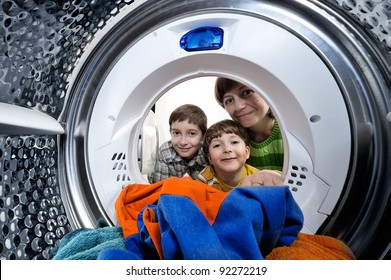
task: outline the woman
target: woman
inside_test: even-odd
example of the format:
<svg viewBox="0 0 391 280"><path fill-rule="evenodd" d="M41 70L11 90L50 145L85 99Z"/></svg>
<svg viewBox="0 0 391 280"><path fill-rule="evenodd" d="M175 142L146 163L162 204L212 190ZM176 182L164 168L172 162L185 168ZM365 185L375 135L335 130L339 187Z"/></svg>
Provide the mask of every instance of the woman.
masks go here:
<svg viewBox="0 0 391 280"><path fill-rule="evenodd" d="M284 158L284 152L282 136L279 126L268 104L252 89L238 82L227 78L220 77L216 79L215 88L215 97L218 103L228 112L232 119L238 123L246 129L250 138L250 156L247 163L261 170L265 170L265 173L274 174L276 170L280 173L282 170Z"/></svg>

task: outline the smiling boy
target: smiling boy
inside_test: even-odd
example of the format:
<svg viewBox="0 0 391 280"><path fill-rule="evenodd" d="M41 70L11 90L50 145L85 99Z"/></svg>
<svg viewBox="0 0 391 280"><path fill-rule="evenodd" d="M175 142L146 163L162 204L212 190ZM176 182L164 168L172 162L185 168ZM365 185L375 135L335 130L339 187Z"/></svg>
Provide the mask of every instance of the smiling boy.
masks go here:
<svg viewBox="0 0 391 280"><path fill-rule="evenodd" d="M208 163L201 147L204 134L207 128L207 118L203 110L197 106L192 104L185 104L175 109L171 114L169 118L170 133L171 139L160 146L154 171L148 175L148 179L151 184L173 176L178 177L182 177L186 174L195 179L198 174Z"/></svg>
<svg viewBox="0 0 391 280"><path fill-rule="evenodd" d="M247 135L245 129L232 120L226 120L217 122L207 129L204 138L203 149L208 159L210 164L201 171L196 179L207 184L219 190L226 192L242 184L244 178L249 175L259 172L259 170L245 163L250 153L248 136Z"/></svg>

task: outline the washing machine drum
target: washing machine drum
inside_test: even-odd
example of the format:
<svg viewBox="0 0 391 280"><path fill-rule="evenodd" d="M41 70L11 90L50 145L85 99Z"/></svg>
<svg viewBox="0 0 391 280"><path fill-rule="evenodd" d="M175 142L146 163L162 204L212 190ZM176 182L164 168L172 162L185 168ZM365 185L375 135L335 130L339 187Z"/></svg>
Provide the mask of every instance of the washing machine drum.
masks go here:
<svg viewBox="0 0 391 280"><path fill-rule="evenodd" d="M123 186L133 183L147 183L144 174L151 156L147 151L158 146L151 111L159 98L176 85L193 78L224 76L239 81L254 89L270 105L281 127L284 144L283 177L303 211L305 217L303 232L330 235L347 243L359 259L382 259L390 257L391 218L391 110L390 99L391 17L390 4L386 1L207 1L65 1L40 4L32 1L2 1L1 17L0 128L1 259L48 259L51 250L66 233L81 227L94 227L100 218L116 226L114 203Z"/></svg>

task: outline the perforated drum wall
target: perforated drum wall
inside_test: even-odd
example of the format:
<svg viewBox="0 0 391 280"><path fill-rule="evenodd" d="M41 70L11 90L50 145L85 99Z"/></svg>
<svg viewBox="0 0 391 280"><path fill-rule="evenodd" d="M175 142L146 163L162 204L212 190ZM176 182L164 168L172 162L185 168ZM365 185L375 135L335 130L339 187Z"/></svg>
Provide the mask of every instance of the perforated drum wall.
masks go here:
<svg viewBox="0 0 391 280"><path fill-rule="evenodd" d="M38 1L29 0L25 1L2 1L0 13L0 101L38 110L56 118L60 115L65 101L68 87L68 78L85 47L93 38L96 31L102 28L110 18L116 15L121 7L130 4L134 1L45 1L43 5ZM57 137L45 135L5 135L0 133L0 205L1 209L0 220L0 259L47 259L51 248L71 229L63 204L58 178L58 155Z"/></svg>

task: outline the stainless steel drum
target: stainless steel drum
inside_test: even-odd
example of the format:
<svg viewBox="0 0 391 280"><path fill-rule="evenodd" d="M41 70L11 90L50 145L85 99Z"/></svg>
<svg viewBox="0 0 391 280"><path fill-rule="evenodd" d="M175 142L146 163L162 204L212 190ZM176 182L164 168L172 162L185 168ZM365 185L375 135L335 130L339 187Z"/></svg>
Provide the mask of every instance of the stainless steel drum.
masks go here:
<svg viewBox="0 0 391 280"><path fill-rule="evenodd" d="M79 227L94 227L100 218L116 226L113 204L123 185L136 182L146 182L140 171L143 157L143 123L156 101L173 86L193 78L220 75L236 79L256 89L273 109L283 129L285 153L283 177L305 213L304 232L331 235L347 243L359 259L389 259L391 230L391 70L391 3L387 0L352 1L348 0L268 1L200 0L178 1L168 0L148 1L138 0L60 1L1 1L0 18L0 229L0 259L49 259L50 250L69 232ZM213 48L189 49L181 47L185 35L201 28L219 28L224 40Z"/></svg>

